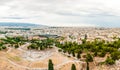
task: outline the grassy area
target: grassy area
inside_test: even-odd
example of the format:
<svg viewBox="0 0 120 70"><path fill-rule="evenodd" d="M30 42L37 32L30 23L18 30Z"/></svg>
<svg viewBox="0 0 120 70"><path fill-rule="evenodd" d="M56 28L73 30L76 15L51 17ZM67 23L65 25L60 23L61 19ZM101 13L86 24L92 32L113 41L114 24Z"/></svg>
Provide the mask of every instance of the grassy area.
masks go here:
<svg viewBox="0 0 120 70"><path fill-rule="evenodd" d="M21 61L21 58L17 56L14 56L9 58L11 60L17 61Z"/></svg>

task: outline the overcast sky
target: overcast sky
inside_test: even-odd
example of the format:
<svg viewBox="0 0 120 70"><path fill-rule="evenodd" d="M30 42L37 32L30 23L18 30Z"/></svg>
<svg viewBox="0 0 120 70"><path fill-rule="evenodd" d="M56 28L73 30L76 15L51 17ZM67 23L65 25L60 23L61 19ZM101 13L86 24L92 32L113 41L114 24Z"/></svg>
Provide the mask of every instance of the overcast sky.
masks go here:
<svg viewBox="0 0 120 70"><path fill-rule="evenodd" d="M113 27L120 27L120 0L0 0L0 22L22 22L33 23L46 25L55 26L99 26L104 27L102 26Z"/></svg>

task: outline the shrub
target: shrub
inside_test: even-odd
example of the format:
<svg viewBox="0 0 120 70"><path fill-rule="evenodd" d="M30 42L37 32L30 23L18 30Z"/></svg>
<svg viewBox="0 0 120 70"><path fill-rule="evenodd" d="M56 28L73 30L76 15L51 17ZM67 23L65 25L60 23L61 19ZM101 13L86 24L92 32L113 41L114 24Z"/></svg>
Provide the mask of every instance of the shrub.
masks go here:
<svg viewBox="0 0 120 70"><path fill-rule="evenodd" d="M114 60L109 57L107 57L107 60L106 58L105 63L111 65L115 64L115 60Z"/></svg>
<svg viewBox="0 0 120 70"><path fill-rule="evenodd" d="M91 54L87 54L86 57L86 61L89 62L93 62L93 56L92 58Z"/></svg>

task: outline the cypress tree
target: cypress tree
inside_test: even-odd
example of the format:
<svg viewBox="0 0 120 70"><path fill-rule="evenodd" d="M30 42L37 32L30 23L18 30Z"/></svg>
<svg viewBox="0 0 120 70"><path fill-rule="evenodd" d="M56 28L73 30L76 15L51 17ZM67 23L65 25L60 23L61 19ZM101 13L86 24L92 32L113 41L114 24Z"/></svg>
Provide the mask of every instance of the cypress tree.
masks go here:
<svg viewBox="0 0 120 70"><path fill-rule="evenodd" d="M89 70L89 65L88 61L86 61L87 65L86 70Z"/></svg>
<svg viewBox="0 0 120 70"><path fill-rule="evenodd" d="M51 59L49 59L48 70L54 70L53 64Z"/></svg>
<svg viewBox="0 0 120 70"><path fill-rule="evenodd" d="M74 58L75 56L75 52L73 50L72 55Z"/></svg>
<svg viewBox="0 0 120 70"><path fill-rule="evenodd" d="M72 64L71 70L76 70L76 68L75 64Z"/></svg>
<svg viewBox="0 0 120 70"><path fill-rule="evenodd" d="M78 59L81 58L80 52L78 52L77 57Z"/></svg>

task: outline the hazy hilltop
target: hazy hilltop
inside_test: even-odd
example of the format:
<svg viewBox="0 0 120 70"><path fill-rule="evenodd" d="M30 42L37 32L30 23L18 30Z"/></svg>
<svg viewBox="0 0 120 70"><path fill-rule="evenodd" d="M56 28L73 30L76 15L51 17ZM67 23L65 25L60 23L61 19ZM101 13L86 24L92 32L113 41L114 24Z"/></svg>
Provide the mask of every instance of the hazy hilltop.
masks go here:
<svg viewBox="0 0 120 70"><path fill-rule="evenodd" d="M0 26L7 26L12 27L16 26L23 27L35 27L37 26L46 27L43 25L38 24L40 25L37 24L29 23L24 23L14 22L0 22Z"/></svg>

